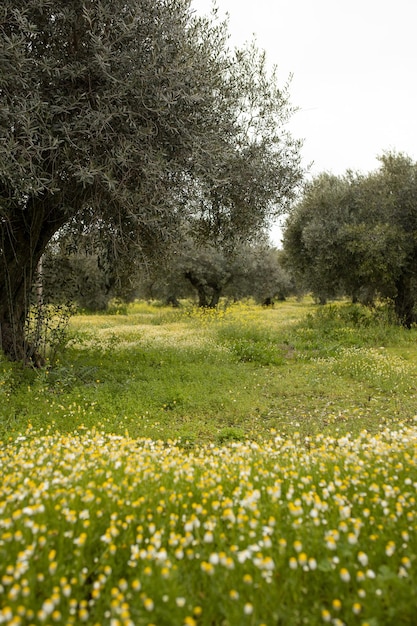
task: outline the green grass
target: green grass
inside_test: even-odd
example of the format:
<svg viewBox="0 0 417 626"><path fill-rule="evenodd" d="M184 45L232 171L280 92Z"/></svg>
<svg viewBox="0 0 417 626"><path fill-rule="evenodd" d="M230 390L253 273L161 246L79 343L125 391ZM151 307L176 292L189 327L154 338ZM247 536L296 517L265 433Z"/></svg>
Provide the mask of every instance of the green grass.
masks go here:
<svg viewBox="0 0 417 626"><path fill-rule="evenodd" d="M230 428L241 439L261 440L276 432L288 436L298 431L307 436L322 433L359 433L364 427L374 433L382 426L410 420L415 415L417 346L415 330L407 331L389 324L382 309L372 313L358 307L340 304L318 309L312 302L289 301L271 309L239 304L218 312L200 312L187 307L178 310L142 303L131 304L127 314L78 316L72 319L69 346L53 369L35 372L3 362L0 366L0 438L14 437L24 432L30 422L34 428L48 431L71 432L80 427L97 428L110 433L167 440L177 439L193 443L222 442Z"/></svg>
<svg viewBox="0 0 417 626"><path fill-rule="evenodd" d="M37 371L0 361L0 623L9 626L73 625L130 626L319 626L396 626L414 623L417 580L417 518L416 329L406 331L391 324L384 308L371 311L343 303L319 308L308 301L290 301L266 310L248 303L203 313L185 305L180 311L139 302L127 308L114 307L114 315L79 315L72 320L68 345L53 368Z"/></svg>

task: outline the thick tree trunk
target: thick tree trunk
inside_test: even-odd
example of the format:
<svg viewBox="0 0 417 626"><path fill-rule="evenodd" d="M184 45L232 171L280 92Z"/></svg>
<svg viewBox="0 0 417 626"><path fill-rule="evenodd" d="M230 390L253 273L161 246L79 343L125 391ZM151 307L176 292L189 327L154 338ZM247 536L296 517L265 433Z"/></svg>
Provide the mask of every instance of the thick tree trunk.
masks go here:
<svg viewBox="0 0 417 626"><path fill-rule="evenodd" d="M216 308L219 302L220 297L222 292L222 287L221 287L217 285L215 286L211 285L212 293L209 305L207 306L210 308Z"/></svg>
<svg viewBox="0 0 417 626"><path fill-rule="evenodd" d="M197 277L190 271L185 272L185 278L189 280L192 286L197 290L199 301L199 308L206 308L208 305L208 301L206 291L206 285Z"/></svg>
<svg viewBox="0 0 417 626"><path fill-rule="evenodd" d="M28 304L29 294L23 286L21 280L14 278L18 275L15 271L11 271L9 275L10 283L15 280L19 280L20 284L19 288L10 289L11 284L4 285L4 283L0 284L0 294L8 294L1 299L0 308L0 346L2 350L11 360L27 362L32 358L31 349L26 343L25 334L25 327L28 310Z"/></svg>
<svg viewBox="0 0 417 626"><path fill-rule="evenodd" d="M199 308L216 308L223 290L223 286L213 282L214 281L209 282L201 280L190 271L187 271L184 276L189 280L191 284L197 291L199 299Z"/></svg>
<svg viewBox="0 0 417 626"><path fill-rule="evenodd" d="M26 205L17 210L13 210L11 219L0 222L0 348L11 360L27 362L37 360L32 347L27 344L25 336L25 326L30 307L30 297L38 264L48 242L52 236L65 222L64 215L59 211L54 211L45 198L28 199Z"/></svg>

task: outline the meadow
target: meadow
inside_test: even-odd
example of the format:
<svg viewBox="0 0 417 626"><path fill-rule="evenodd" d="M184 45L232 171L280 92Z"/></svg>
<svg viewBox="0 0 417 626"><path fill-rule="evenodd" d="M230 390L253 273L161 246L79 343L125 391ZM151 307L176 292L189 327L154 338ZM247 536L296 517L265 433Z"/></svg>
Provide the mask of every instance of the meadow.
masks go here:
<svg viewBox="0 0 417 626"><path fill-rule="evenodd" d="M370 310L344 303L318 307L308 300L282 302L268 309L247 302L202 312L184 303L180 311L145 302L114 308L111 315L78 315L71 320L65 344L50 367L39 371L0 361L0 624L100 624L114 626L210 626L327 624L372 626L414 624L417 605L417 416L416 405L417 334L392 325L385 307Z"/></svg>

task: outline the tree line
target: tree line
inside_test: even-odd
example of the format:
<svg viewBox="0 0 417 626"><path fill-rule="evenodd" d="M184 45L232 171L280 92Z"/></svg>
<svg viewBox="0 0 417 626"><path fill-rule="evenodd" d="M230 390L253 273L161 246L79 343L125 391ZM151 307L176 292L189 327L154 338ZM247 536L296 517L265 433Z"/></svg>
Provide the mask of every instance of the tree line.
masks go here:
<svg viewBox="0 0 417 626"><path fill-rule="evenodd" d="M48 247L42 262L42 289L44 302L58 304L71 301L81 309L93 311L105 310L115 299L128 303L136 299L158 300L176 307L181 305L181 299L193 300L198 307L213 308L217 306L221 297L233 301L250 298L261 304L269 305L296 293L296 287L290 271L283 265L282 252L270 244L266 236L261 237L255 242L237 244L233 251L226 251L207 242L197 244L191 239L184 239L180 247L174 246L169 255L146 264L134 258L115 259L111 248L105 247L96 233L88 233L73 239L62 235Z"/></svg>

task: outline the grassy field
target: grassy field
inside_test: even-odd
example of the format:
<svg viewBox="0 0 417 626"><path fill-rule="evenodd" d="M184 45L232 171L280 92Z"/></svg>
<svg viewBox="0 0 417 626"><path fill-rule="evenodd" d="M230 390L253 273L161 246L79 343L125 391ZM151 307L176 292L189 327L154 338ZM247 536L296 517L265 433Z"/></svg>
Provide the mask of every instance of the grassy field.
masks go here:
<svg viewBox="0 0 417 626"><path fill-rule="evenodd" d="M417 333L390 325L384 308L371 311L343 303L319 308L308 300L285 302L267 310L249 303L201 313L186 305L179 310L138 302L116 315L80 315L71 320L67 345L53 367L38 372L0 361L0 624L102 624L112 626L268 626L318 624L373 626L415 624L417 581L417 438L416 407Z"/></svg>
<svg viewBox="0 0 417 626"><path fill-rule="evenodd" d="M237 304L225 310L201 312L186 308L180 311L141 303L133 304L126 315L87 315L74 317L71 323L69 346L53 369L36 372L0 363L0 437L5 438L24 432L29 422L37 430L68 432L81 428L95 428L108 433L196 443L223 442L229 439L262 440L275 433L290 435L298 430L302 435L358 433L365 428L375 433L382 426L412 419L416 412L417 330L406 331L386 324L383 312L371 314L357 307L334 305L318 310L310 301L277 304L273 309Z"/></svg>

